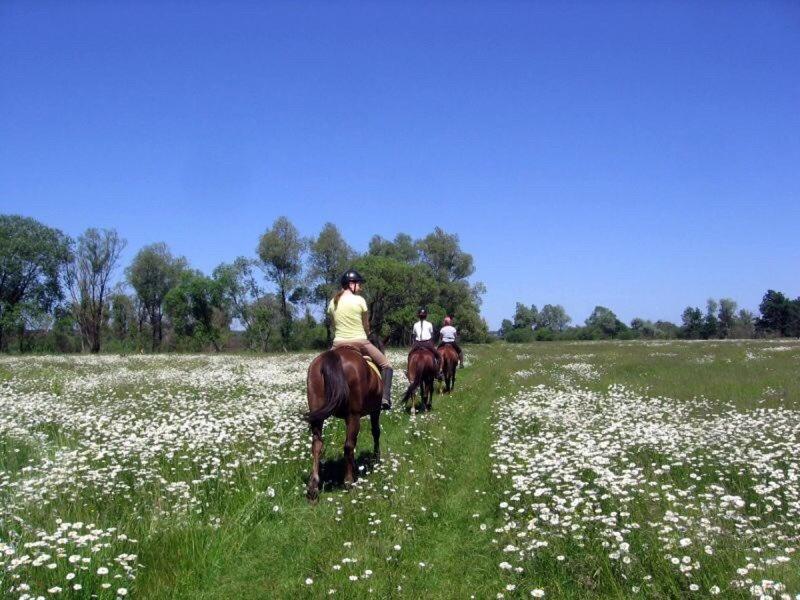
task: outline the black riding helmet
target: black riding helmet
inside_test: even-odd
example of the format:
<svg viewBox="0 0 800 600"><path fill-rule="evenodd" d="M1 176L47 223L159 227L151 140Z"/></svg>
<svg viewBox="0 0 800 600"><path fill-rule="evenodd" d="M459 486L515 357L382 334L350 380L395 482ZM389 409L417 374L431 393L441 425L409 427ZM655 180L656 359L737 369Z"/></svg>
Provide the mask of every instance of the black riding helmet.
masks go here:
<svg viewBox="0 0 800 600"><path fill-rule="evenodd" d="M353 282L362 284L365 283L365 279L354 269L350 269L343 274L341 278L341 287L344 288L348 287L349 283Z"/></svg>

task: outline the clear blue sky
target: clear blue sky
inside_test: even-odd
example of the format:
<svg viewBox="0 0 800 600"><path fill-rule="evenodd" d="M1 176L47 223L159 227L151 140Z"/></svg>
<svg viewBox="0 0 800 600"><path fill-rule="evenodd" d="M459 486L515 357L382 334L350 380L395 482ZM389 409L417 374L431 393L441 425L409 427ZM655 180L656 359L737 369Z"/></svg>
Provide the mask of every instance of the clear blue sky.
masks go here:
<svg viewBox="0 0 800 600"><path fill-rule="evenodd" d="M608 306L626 321L636 316L677 320L686 304L703 305L707 297L729 296L754 309L767 287L800 296L800 3L796 2L373 2L46 2L7 0L0 2L0 213L24 213L75 236L89 226L116 227L129 243L124 263L144 244L163 240L204 272L241 254L252 256L260 234L283 213L306 235L315 235L326 221L337 223L352 246L363 251L373 233L392 238L400 230L418 238L438 225L460 236L463 248L475 255L476 279L488 285L483 313L493 328L513 313L514 303L562 303L575 321L582 322L597 303Z"/></svg>

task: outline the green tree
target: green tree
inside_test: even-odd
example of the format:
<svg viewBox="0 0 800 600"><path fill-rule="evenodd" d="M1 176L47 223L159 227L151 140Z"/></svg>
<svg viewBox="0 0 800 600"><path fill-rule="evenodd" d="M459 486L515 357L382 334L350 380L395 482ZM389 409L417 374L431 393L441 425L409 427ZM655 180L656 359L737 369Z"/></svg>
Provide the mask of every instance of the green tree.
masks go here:
<svg viewBox="0 0 800 600"><path fill-rule="evenodd" d="M572 319L566 312L563 306L559 304L555 305L545 304L539 314L539 326L557 332L563 332Z"/></svg>
<svg viewBox="0 0 800 600"><path fill-rule="evenodd" d="M16 330L19 334L21 344L28 315L47 313L63 298L60 282L61 271L70 258L70 239L60 231L46 226L31 218L14 215L0 215L0 350L7 349L8 332Z"/></svg>
<svg viewBox="0 0 800 600"><path fill-rule="evenodd" d="M722 298L719 302L719 308L717 317L718 323L718 332L720 338L728 338L735 325L737 304L735 301L729 298Z"/></svg>
<svg viewBox="0 0 800 600"><path fill-rule="evenodd" d="M516 305L513 326L516 329L531 329L531 330L537 326L539 318L539 312L535 304L529 308L523 304L518 302Z"/></svg>
<svg viewBox="0 0 800 600"><path fill-rule="evenodd" d="M161 346L163 339L163 304L166 295L173 286L177 284L181 274L187 267L186 258L173 256L165 243L161 242L144 247L139 251L126 271L127 280L135 291L146 313L151 327L152 343L152 349L155 350Z"/></svg>
<svg viewBox="0 0 800 600"><path fill-rule="evenodd" d="M772 290L768 290L762 299L759 308L761 315L756 324L757 330L762 333L783 335L784 336L789 335L792 308L791 302L783 293Z"/></svg>
<svg viewBox="0 0 800 600"><path fill-rule="evenodd" d="M436 226L435 231L416 243L419 250L422 262L430 267L436 281L441 283L465 279L474 273L473 259L471 255L461 250L458 236L454 234L448 234Z"/></svg>
<svg viewBox="0 0 800 600"><path fill-rule="evenodd" d="M213 270L212 277L218 284L225 309L230 318L236 321L247 330L253 325L255 301L263 295L263 291L258 284L253 271L254 261L243 257L237 257L231 264L222 263Z"/></svg>
<svg viewBox="0 0 800 600"><path fill-rule="evenodd" d="M720 326L718 318L717 318L718 304L714 299L709 298L707 301L707 308L705 316L703 320L702 335L703 339L719 338L719 332Z"/></svg>
<svg viewBox="0 0 800 600"><path fill-rule="evenodd" d="M734 321L733 326L730 331L729 336L738 339L742 339L753 338L755 334L755 319L753 313L745 309L740 309Z"/></svg>
<svg viewBox="0 0 800 600"><path fill-rule="evenodd" d="M292 314L288 296L299 281L302 270L302 259L306 244L293 224L285 217L281 216L274 222L272 227L261 236L257 249L260 265L268 280L276 284L282 319L281 334L285 349L290 345L292 326Z"/></svg>
<svg viewBox="0 0 800 600"><path fill-rule="evenodd" d="M113 338L123 343L133 337L136 331L136 308L133 299L121 289L117 289L109 296L110 312L111 330Z"/></svg>
<svg viewBox="0 0 800 600"><path fill-rule="evenodd" d="M223 305L221 288L218 282L205 276L198 271L184 271L177 284L166 294L164 302L166 312L172 323L178 339L189 344L192 349L201 349L211 343L215 351L219 351L225 319L220 317L218 313L222 312Z"/></svg>
<svg viewBox="0 0 800 600"><path fill-rule="evenodd" d="M331 223L326 223L318 237L310 242L309 247L310 269L309 276L313 286L312 298L321 308L323 315L327 341L329 346L332 339L331 330L331 324L326 312L327 303L340 287L340 278L357 255L346 242L337 227Z"/></svg>
<svg viewBox="0 0 800 600"><path fill-rule="evenodd" d="M444 308L434 304L437 293L437 286L427 267L420 265L410 265L392 258L381 256L367 255L357 260L353 266L365 277L364 295L369 309L371 330L386 343L406 344L410 339L410 332L416 317L417 307L426 305L431 319L444 317Z"/></svg>
<svg viewBox="0 0 800 600"><path fill-rule="evenodd" d="M106 302L110 286L110 278L118 262L126 243L115 230L88 228L78 239L72 257L66 268L66 279L72 298L72 305L75 318L81 330L82 338L92 353L99 353L101 346L102 328L108 316Z"/></svg>
<svg viewBox="0 0 800 600"><path fill-rule="evenodd" d="M699 339L703 332L703 315L701 309L694 307L687 307L682 314L682 318L681 337L688 339Z"/></svg>
<svg viewBox="0 0 800 600"><path fill-rule="evenodd" d="M594 309L590 316L587 318L585 323L588 330L597 334L602 337L609 337L613 338L626 328L617 318L614 312L605 307L597 305Z"/></svg>
<svg viewBox="0 0 800 600"><path fill-rule="evenodd" d="M257 348L263 351L268 351L272 346L275 339L279 335L281 323L280 303L274 294L266 294L255 301L251 308L251 319L250 324L245 333L246 338L250 347Z"/></svg>
<svg viewBox="0 0 800 600"><path fill-rule="evenodd" d="M368 252L369 255L386 257L411 264L416 264L419 260L419 251L416 244L408 234L402 233L398 233L393 241L387 240L378 235L373 236L369 243Z"/></svg>

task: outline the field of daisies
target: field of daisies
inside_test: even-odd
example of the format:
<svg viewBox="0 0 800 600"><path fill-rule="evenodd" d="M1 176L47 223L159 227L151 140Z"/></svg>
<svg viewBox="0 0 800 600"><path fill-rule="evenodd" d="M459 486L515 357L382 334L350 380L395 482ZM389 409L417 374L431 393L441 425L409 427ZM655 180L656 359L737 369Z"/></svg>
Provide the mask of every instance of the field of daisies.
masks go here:
<svg viewBox="0 0 800 600"><path fill-rule="evenodd" d="M0 597L33 598L427 597L432 598L798 598L800 587L800 343L783 341L649 342L495 345L471 348L453 394L435 396L432 413L391 412L382 416L382 461L375 460L368 421L363 423L358 445L359 482L350 490L342 486L342 422L327 423L320 503L310 506L303 495L309 468L309 436L303 418L307 354L260 356L49 356L0 358ZM404 352L394 351L395 396L402 394Z"/></svg>

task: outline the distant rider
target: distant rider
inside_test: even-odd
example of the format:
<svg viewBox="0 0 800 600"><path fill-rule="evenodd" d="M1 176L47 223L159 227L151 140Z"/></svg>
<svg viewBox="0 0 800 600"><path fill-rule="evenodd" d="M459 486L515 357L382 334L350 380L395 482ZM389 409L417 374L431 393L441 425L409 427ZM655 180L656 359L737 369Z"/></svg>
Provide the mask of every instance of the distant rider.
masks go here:
<svg viewBox="0 0 800 600"><path fill-rule="evenodd" d="M441 378L441 365L442 363L441 356L434 344L433 337L433 325L427 319L427 310L421 307L418 312L419 320L414 324L412 334L414 340L411 351L420 348L428 349L434 356L436 363L437 378Z"/></svg>
<svg viewBox="0 0 800 600"><path fill-rule="evenodd" d="M463 359L463 352L459 345L456 343L457 333L457 329L452 324L452 319L450 316L446 316L444 320L444 324L439 333L440 335L440 341L438 347L439 348L446 344L450 345L457 351L459 359L459 367L464 368Z"/></svg>
<svg viewBox="0 0 800 600"><path fill-rule="evenodd" d="M359 349L363 355L369 356L380 368L383 382L382 410L391 410L391 389L393 370L386 356L368 340L369 326L369 318L367 305L365 299L360 294L362 286L365 282L364 278L355 270L348 270L341 278L341 289L330 301L327 312L330 316L334 326L335 334L332 347L349 346Z"/></svg>

